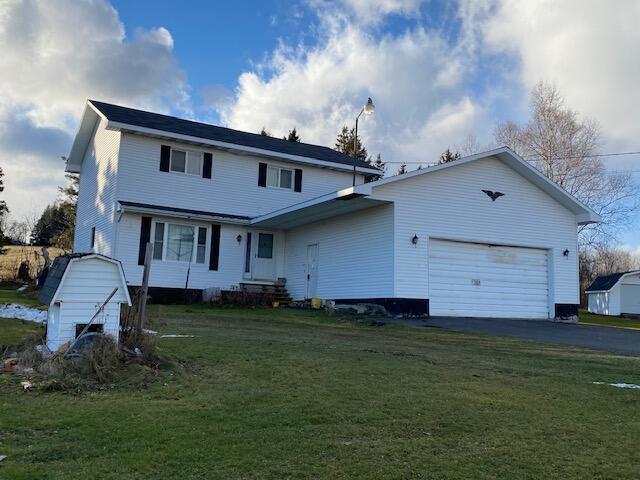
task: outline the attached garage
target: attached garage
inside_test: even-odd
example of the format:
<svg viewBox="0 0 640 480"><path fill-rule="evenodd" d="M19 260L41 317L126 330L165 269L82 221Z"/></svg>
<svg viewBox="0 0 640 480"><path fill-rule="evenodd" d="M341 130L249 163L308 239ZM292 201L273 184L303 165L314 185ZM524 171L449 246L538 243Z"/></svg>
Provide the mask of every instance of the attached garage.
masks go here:
<svg viewBox="0 0 640 480"><path fill-rule="evenodd" d="M549 294L548 255L547 250L433 239L429 243L429 286L430 314L434 316L488 317L503 318L549 318Z"/></svg>
<svg viewBox="0 0 640 480"><path fill-rule="evenodd" d="M579 299L577 230L579 226L600 221L597 214L576 200L507 148L496 150L342 190L251 220L254 226L284 231L286 242L285 275L289 292L294 299L308 298L312 281L313 296L342 303L366 302L380 304L393 314L498 318L558 318L564 321L577 321ZM309 247L318 254L309 257Z"/></svg>

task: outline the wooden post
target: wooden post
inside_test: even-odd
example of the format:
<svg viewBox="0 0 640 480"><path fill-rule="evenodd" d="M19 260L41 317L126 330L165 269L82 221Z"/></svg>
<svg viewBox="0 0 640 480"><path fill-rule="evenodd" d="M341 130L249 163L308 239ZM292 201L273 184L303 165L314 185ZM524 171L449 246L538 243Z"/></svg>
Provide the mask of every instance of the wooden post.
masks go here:
<svg viewBox="0 0 640 480"><path fill-rule="evenodd" d="M146 306L150 269L152 257L152 244L148 242L145 248L145 254L143 276L138 308L138 319L136 327L136 332L139 336L142 332L144 321Z"/></svg>

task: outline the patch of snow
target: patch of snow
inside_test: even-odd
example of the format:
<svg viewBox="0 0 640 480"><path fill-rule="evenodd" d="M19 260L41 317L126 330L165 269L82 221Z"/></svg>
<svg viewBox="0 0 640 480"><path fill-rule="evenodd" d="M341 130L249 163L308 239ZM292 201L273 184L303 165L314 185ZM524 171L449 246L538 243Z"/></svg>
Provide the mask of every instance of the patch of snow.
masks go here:
<svg viewBox="0 0 640 480"><path fill-rule="evenodd" d="M47 311L41 310L34 307L28 307L16 304L7 304L3 305L0 305L0 318L12 318L39 323L45 323L47 319Z"/></svg>
<svg viewBox="0 0 640 480"><path fill-rule="evenodd" d="M148 329L143 329L143 332L147 334L154 335L156 335L158 332L154 330Z"/></svg>
<svg viewBox="0 0 640 480"><path fill-rule="evenodd" d="M166 335L161 335L160 338L193 338L196 336L192 335L187 335L169 334L164 334Z"/></svg>
<svg viewBox="0 0 640 480"><path fill-rule="evenodd" d="M605 385L607 385L612 386L617 388L634 389L640 389L640 384L620 383L609 383ZM606 383L602 382L591 382L594 384L600 385L604 385Z"/></svg>
<svg viewBox="0 0 640 480"><path fill-rule="evenodd" d="M28 285L24 285L16 289L16 292L20 293L26 291L28 289Z"/></svg>

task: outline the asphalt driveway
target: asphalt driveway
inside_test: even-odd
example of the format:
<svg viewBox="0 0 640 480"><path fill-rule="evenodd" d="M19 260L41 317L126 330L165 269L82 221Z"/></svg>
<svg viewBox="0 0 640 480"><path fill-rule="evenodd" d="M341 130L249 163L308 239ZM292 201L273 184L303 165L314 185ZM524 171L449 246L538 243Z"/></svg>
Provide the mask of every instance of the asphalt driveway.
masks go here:
<svg viewBox="0 0 640 480"><path fill-rule="evenodd" d="M476 333L510 337L528 340L560 344L606 351L624 355L640 355L640 330L634 330L601 326L557 323L544 320L465 318L432 317L424 320L411 320L401 322L410 325L444 329L457 332Z"/></svg>

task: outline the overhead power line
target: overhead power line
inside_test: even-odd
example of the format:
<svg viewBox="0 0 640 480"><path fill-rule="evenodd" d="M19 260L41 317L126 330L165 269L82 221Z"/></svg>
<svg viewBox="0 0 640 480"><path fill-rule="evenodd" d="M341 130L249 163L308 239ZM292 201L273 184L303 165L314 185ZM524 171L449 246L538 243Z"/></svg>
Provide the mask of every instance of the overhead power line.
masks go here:
<svg viewBox="0 0 640 480"><path fill-rule="evenodd" d="M610 157L617 156L636 155L640 155L640 151L630 151L626 152L616 152L586 155L576 156L554 157L550 159L540 158L532 158L540 155L526 155L522 157L528 161L538 161L559 160L563 160L583 158L591 158ZM413 164L432 165L438 164L434 162L406 161L384 161L385 164L405 164L409 165Z"/></svg>

